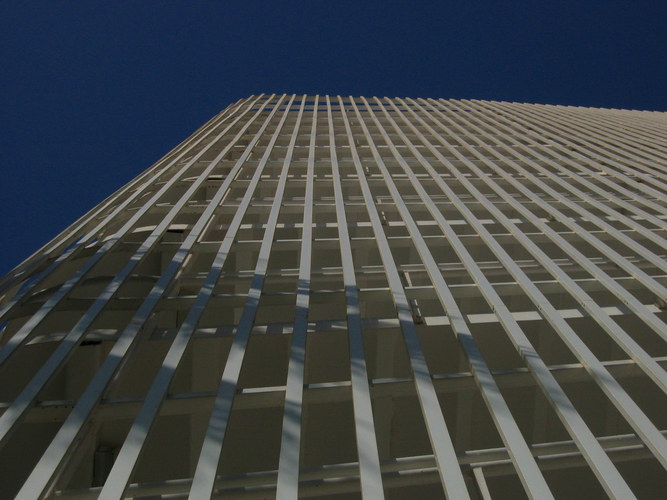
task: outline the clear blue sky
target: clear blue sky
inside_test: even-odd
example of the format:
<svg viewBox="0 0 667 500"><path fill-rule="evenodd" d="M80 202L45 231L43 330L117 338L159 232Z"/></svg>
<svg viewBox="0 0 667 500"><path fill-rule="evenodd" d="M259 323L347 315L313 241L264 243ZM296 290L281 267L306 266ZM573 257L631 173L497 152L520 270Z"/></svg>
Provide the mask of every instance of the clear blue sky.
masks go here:
<svg viewBox="0 0 667 500"><path fill-rule="evenodd" d="M0 276L7 272L93 206L155 162L218 111L242 97L262 92L492 99L591 106L667 110L667 2L618 1L377 2L369 1L129 2L61 1L0 2L0 169Z"/></svg>

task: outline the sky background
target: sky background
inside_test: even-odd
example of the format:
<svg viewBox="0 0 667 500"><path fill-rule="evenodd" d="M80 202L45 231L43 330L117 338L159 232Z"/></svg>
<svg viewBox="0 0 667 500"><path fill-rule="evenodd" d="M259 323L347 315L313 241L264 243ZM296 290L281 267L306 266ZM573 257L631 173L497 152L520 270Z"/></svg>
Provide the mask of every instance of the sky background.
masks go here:
<svg viewBox="0 0 667 500"><path fill-rule="evenodd" d="M0 277L98 203L154 163L216 113L241 98L260 93L294 93L416 97L469 98L667 111L667 2L617 1L380 2L314 1L178 2L0 1Z"/></svg>

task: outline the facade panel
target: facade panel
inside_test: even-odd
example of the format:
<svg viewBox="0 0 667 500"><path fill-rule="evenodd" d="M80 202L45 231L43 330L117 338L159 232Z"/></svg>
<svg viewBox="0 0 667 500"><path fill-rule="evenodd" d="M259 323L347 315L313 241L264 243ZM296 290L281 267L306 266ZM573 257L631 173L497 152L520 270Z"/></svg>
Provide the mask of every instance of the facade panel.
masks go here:
<svg viewBox="0 0 667 500"><path fill-rule="evenodd" d="M139 177L100 204L0 281L0 497L26 498L211 498L596 498L660 498L666 484L667 292L667 116L663 113L462 100L347 98L327 96L261 95L242 100L224 110Z"/></svg>

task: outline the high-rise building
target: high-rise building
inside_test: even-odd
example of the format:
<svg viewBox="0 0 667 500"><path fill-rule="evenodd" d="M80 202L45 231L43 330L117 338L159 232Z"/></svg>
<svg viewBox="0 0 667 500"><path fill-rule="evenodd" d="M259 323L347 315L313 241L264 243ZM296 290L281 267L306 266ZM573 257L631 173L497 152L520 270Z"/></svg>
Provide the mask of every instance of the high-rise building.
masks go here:
<svg viewBox="0 0 667 500"><path fill-rule="evenodd" d="M0 281L0 498L42 498L230 498L433 499L664 498L667 460L667 342L667 115L662 113L479 101L261 95L236 102L124 188L112 195Z"/></svg>

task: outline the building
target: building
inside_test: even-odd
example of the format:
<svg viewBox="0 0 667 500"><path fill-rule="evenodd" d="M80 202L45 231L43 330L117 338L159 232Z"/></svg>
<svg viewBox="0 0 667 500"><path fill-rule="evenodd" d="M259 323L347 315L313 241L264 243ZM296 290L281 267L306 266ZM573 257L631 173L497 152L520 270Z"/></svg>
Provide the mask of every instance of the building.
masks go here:
<svg viewBox="0 0 667 500"><path fill-rule="evenodd" d="M568 498L661 498L667 482L666 339L667 331L667 115L662 113L477 101L261 95L234 103L140 176L84 216L0 281L0 498L23 498L179 498L297 498Z"/></svg>

